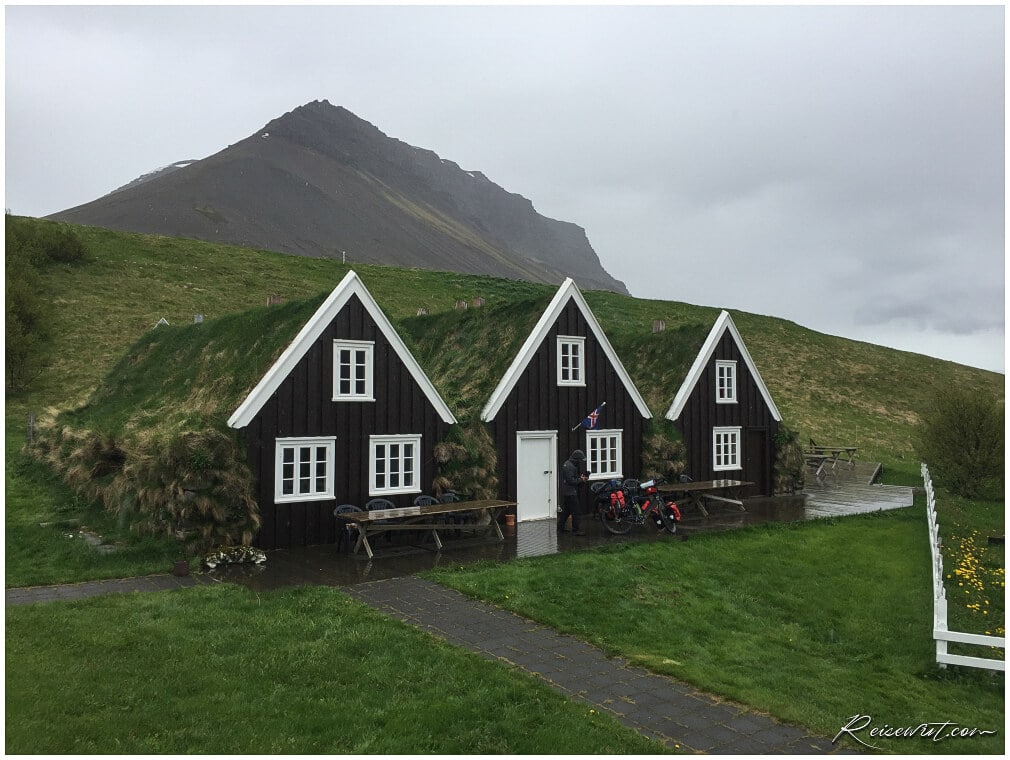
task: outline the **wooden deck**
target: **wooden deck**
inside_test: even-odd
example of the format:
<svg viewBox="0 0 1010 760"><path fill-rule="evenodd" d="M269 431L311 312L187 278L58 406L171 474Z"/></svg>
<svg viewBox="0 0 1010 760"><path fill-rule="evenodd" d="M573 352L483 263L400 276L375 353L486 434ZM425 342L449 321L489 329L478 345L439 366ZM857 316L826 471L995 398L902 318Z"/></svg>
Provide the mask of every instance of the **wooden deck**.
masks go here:
<svg viewBox="0 0 1010 760"><path fill-rule="evenodd" d="M840 464L836 473L830 473L818 479L809 467L803 493L807 495L806 516L810 518L847 515L907 507L913 505L913 489L909 487L873 484L880 471L880 463L856 462L854 469Z"/></svg>

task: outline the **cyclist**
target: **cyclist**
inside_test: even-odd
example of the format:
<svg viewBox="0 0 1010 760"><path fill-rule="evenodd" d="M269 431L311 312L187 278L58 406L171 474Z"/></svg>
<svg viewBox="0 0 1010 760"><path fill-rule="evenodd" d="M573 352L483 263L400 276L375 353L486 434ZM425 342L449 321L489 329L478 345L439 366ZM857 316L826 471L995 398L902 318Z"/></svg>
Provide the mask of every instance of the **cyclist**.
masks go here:
<svg viewBox="0 0 1010 760"><path fill-rule="evenodd" d="M577 535L585 535L580 528L580 516L581 510L578 495L578 487L588 481L589 474L586 470L586 458L583 451L575 449L562 466L562 498L563 508L560 515L557 530L563 533L569 514L572 519L572 532Z"/></svg>

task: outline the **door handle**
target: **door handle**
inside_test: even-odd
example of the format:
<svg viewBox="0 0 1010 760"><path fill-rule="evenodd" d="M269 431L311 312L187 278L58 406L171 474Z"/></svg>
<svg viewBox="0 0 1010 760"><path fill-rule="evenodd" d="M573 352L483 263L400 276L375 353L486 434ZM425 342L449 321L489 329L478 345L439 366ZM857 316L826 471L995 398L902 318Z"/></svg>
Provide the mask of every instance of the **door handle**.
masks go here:
<svg viewBox="0 0 1010 760"><path fill-rule="evenodd" d="M547 475L551 474L551 472L550 470L546 470L542 472L544 473L543 474Z"/></svg>

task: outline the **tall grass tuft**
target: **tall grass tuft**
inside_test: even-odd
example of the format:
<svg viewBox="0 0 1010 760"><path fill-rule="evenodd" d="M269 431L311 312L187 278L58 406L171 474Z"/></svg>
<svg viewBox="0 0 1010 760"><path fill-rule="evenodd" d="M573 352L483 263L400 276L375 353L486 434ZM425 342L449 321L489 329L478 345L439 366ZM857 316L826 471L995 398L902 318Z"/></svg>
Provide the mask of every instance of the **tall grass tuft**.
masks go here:
<svg viewBox="0 0 1010 760"><path fill-rule="evenodd" d="M133 494L136 500L132 506L138 517L136 525L141 532L174 534L185 542L191 552L201 551L216 545L249 545L260 525L259 509L254 497L253 477L234 438L211 428L198 431L185 431L164 441L155 438L141 439L138 455L130 458L123 468L120 488L126 505Z"/></svg>
<svg viewBox="0 0 1010 760"><path fill-rule="evenodd" d="M799 441L799 434L784 424L780 424L774 443L776 448L774 467L774 487L775 493L792 493L804 487L806 470L804 453Z"/></svg>
<svg viewBox="0 0 1010 760"><path fill-rule="evenodd" d="M686 470L686 449L680 433L673 424L664 418L653 418L647 421L642 443L643 473L675 479Z"/></svg>
<svg viewBox="0 0 1010 760"><path fill-rule="evenodd" d="M176 432L164 435L133 431L121 439L89 430L78 430L49 419L41 422L37 438L26 451L62 474L66 483L85 499L100 502L106 510L122 518L140 534L173 536L184 542L188 552L195 554L218 545L249 545L260 525L259 509L254 498L253 476L234 437L209 426L205 429Z"/></svg>
<svg viewBox="0 0 1010 760"><path fill-rule="evenodd" d="M451 427L445 438L436 445L434 451L439 473L434 484L436 491L452 490L476 499L494 498L497 494L499 483L496 448L486 425L473 418Z"/></svg>

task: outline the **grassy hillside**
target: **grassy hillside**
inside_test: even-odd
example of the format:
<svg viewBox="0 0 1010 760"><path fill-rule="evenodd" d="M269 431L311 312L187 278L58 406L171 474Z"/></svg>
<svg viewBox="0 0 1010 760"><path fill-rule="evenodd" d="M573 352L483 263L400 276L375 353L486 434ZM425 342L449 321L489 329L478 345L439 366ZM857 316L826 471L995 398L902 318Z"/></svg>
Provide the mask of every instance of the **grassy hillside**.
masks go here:
<svg viewBox="0 0 1010 760"><path fill-rule="evenodd" d="M163 317L173 325L190 324L197 313L209 320L264 306L270 293L290 299L317 298L334 287L352 265L383 308L411 341L422 343L427 329L452 329L454 302L482 296L489 316L513 313L508 305L519 301L531 308L518 310L506 321L501 341L480 350L500 350L522 340L527 323L538 316L533 305L547 302L555 287L492 278L311 259L200 242L79 227L90 255L86 264L57 266L44 276L56 310L57 334L53 363L29 393L8 398L8 432L22 426L26 410L53 407L65 410L81 406L130 347ZM886 348L821 334L784 320L733 311L733 317L786 422L804 438L859 446L863 456L918 477L912 442L918 415L936 388L950 384L1003 392L1004 375ZM657 417L666 412L680 378L717 315L719 309L672 302L636 299L605 292L586 292L587 299ZM235 333L230 351L256 350L257 337L288 312L300 314L307 306L291 304L292 309L261 308L238 319L249 324ZM472 388L450 388L447 396L472 403L492 378L483 378ZM130 392L113 384L102 392L119 394L122 411L128 414ZM652 320L665 319L667 331L652 335ZM450 382L450 372L433 371L435 383ZM166 399L177 398L182 389L165 387ZM415 316L422 306L432 315L430 322ZM255 378L235 378L231 392Z"/></svg>
<svg viewBox="0 0 1010 760"><path fill-rule="evenodd" d="M173 325L192 323L195 313L210 319L266 305L268 296L275 293L289 300L314 296L330 291L353 265L175 238L115 232L98 228L78 227L92 259L84 265L54 267L45 274L46 285L56 308L57 334L53 365L35 385L30 396L32 407L53 405L68 409L81 404L127 348L163 318ZM353 264L379 302L394 319L415 314L421 306L433 312L451 309L456 301L482 295L491 303L539 288L546 294L553 288L490 278ZM7 402L21 408L28 401L25 397L13 397Z"/></svg>
<svg viewBox="0 0 1010 760"><path fill-rule="evenodd" d="M783 319L741 312L724 305L731 314L786 423L800 434L803 445L809 437L822 444L859 446L862 459L877 461L904 473L911 483L918 482L918 461L914 451L914 433L921 415L938 389L951 386L985 390L1003 399L1005 375L913 353L820 333ZM645 367L644 377L667 366L660 359L650 360L649 353L673 329L683 329L688 336L697 334L691 323L703 324L706 335L719 311L678 303L628 298L603 292L589 292L585 297L638 382L638 369ZM666 393L660 406L657 397L648 395L656 383L644 382L641 387L655 414L664 414L675 392ZM653 337L648 330L653 318L666 320L666 332ZM673 356L671 370L693 357Z"/></svg>

